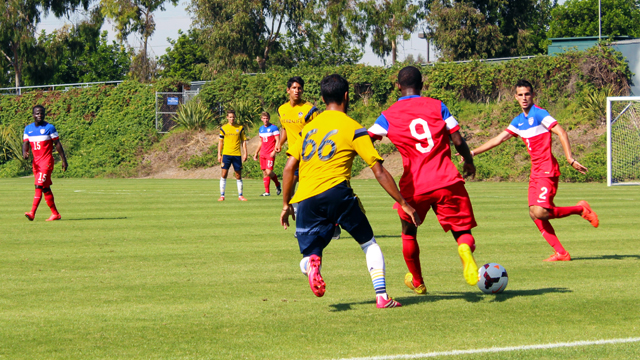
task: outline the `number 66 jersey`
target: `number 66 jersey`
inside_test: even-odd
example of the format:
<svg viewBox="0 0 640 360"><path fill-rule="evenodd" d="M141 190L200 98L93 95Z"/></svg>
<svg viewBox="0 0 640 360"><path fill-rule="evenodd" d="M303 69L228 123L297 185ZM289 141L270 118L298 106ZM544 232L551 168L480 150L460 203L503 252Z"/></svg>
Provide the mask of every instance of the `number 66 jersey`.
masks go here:
<svg viewBox="0 0 640 360"><path fill-rule="evenodd" d="M401 194L407 199L460 182L465 182L451 159L450 134L459 130L458 122L450 113L445 104L438 100L417 95L402 97L388 109L382 112L382 114L368 130L370 136L374 139L378 140L385 136L394 144L402 156L404 172L399 183Z"/></svg>

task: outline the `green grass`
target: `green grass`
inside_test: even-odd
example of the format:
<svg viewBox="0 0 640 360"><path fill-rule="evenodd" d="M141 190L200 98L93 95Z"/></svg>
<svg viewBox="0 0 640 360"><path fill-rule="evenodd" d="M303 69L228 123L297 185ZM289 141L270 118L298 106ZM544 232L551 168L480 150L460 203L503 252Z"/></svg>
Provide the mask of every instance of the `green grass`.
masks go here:
<svg viewBox="0 0 640 360"><path fill-rule="evenodd" d="M567 263L542 263L552 252L528 217L525 183L468 183L479 227L473 230L478 244L476 258L479 263L497 262L506 267L511 281L502 295L486 295L465 283L452 235L444 234L431 213L419 231L428 296L415 295L402 284L406 268L402 257L399 224L390 199L374 180L354 182L386 258L388 292L405 305L401 309L375 309L373 291L361 250L349 236L333 242L325 251L323 269L328 291L322 299L314 297L300 271L298 247L292 231L279 228L280 197L260 198L261 181L245 181L246 204L235 200L235 185L230 182L226 201L218 204L218 180L164 180L54 179L53 191L64 220L50 224L43 221L50 214L43 200L35 222L28 222L21 214L29 209L33 192L32 179L0 179L0 221L0 359L327 359L406 354L604 339L639 337L640 261L640 190L636 187L607 187L602 184L561 184L556 203L562 207L585 197L600 216L601 226L596 230L578 216L552 221L558 235L575 260ZM449 356L456 359L541 359L573 358L635 359L640 353L640 342L503 353Z"/></svg>

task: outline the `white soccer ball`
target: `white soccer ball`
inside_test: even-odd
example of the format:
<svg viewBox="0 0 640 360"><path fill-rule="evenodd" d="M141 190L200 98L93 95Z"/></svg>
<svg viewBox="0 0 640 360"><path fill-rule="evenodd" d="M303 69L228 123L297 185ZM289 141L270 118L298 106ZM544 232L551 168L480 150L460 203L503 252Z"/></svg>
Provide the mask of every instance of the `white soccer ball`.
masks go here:
<svg viewBox="0 0 640 360"><path fill-rule="evenodd" d="M483 292L489 294L494 294L502 292L506 287L508 283L508 276L504 267L496 263L489 263L480 267L477 287Z"/></svg>

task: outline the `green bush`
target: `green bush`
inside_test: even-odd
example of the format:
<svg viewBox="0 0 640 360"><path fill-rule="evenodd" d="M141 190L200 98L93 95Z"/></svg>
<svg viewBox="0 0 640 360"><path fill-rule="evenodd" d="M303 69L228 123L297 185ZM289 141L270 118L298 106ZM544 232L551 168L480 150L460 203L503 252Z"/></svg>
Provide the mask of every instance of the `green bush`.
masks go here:
<svg viewBox="0 0 640 360"><path fill-rule="evenodd" d="M188 130L203 130L207 128L207 126L216 122L216 117L213 112L198 99L197 98L179 106L176 115L171 119L179 126L181 126Z"/></svg>

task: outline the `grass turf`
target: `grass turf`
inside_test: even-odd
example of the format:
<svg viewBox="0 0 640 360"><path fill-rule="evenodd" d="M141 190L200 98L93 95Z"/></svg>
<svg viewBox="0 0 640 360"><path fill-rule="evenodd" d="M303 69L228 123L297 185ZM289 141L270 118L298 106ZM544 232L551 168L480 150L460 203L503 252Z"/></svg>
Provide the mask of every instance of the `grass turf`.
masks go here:
<svg viewBox="0 0 640 360"><path fill-rule="evenodd" d="M405 306L398 309L376 309L372 287L361 250L346 233L326 249L322 268L328 291L322 299L314 297L299 269L300 254L292 230L283 231L278 222L282 197L260 198L262 182L245 180L246 203L237 201L234 182L229 183L226 202L218 203L218 180L162 180L56 179L52 188L64 220L47 224L49 211L43 200L35 221L30 223L21 214L30 209L33 192L32 179L0 179L0 253L0 359L109 359L324 359L426 353L430 352L634 337L640 336L638 313L640 266L640 190L636 187L607 187L602 184L561 184L555 203L560 206L572 205L584 197L600 215L601 225L596 230L578 216L552 221L557 234L575 261L560 263L541 262L553 252L528 217L525 183L468 183L479 227L473 230L478 246L475 256L479 264L496 261L506 267L511 280L504 294L486 295L465 283L452 236L444 233L431 213L418 233L428 295L416 296L402 284L406 268L402 256L398 221L390 199L374 180L353 181L353 187L361 197L386 259L388 292ZM519 351L496 354L458 355L458 359L638 358L640 342L557 349Z"/></svg>

